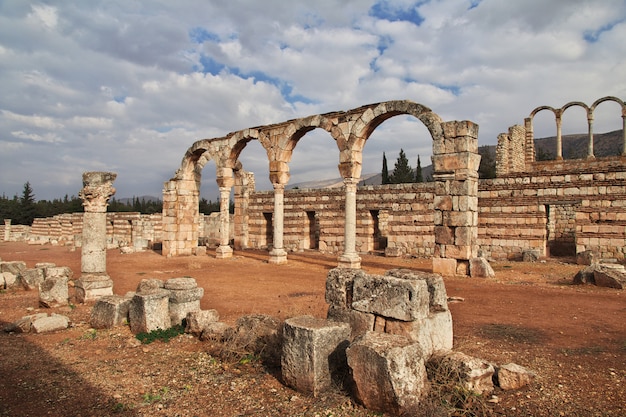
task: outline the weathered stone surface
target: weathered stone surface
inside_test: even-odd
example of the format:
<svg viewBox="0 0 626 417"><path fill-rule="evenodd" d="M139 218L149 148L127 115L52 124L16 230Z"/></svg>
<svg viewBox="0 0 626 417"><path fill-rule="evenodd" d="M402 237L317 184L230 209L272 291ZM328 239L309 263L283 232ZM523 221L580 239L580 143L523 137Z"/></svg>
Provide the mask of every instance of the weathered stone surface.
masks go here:
<svg viewBox="0 0 626 417"><path fill-rule="evenodd" d="M0 288L9 288L17 284L17 278L13 273L9 272L1 272L0 275Z"/></svg>
<svg viewBox="0 0 626 417"><path fill-rule="evenodd" d="M226 335L232 328L225 323L221 322L216 322L214 323L209 323L204 327L200 336L200 340L205 341L213 341L222 343L224 340Z"/></svg>
<svg viewBox="0 0 626 417"><path fill-rule="evenodd" d="M590 250L584 250L586 251L578 252L576 255L576 261L578 265L591 265L595 263L596 261L596 256L594 252Z"/></svg>
<svg viewBox="0 0 626 417"><path fill-rule="evenodd" d="M200 300L196 300L187 302L179 303L172 302L170 297L169 308L169 313L172 326L177 325L183 324L183 321L186 317L189 312L198 311L201 309L200 304Z"/></svg>
<svg viewBox="0 0 626 417"><path fill-rule="evenodd" d="M99 274L97 275L84 275L75 282L75 292L77 301L81 303L87 303L85 302L95 301L101 297L106 296L113 295L113 282L107 274Z"/></svg>
<svg viewBox="0 0 626 417"><path fill-rule="evenodd" d="M522 251L522 261L525 262L537 262L539 259L541 255L540 251L537 249L527 249Z"/></svg>
<svg viewBox="0 0 626 417"><path fill-rule="evenodd" d="M308 316L301 316L285 320L283 331L283 342L281 360L282 376L286 384L300 392L311 394L316 396L332 387L333 381L337 381L347 370L347 364L345 354L350 334L350 328L348 324L321 319Z"/></svg>
<svg viewBox="0 0 626 417"><path fill-rule="evenodd" d="M73 276L72 270L68 267L47 266L43 268L44 274L46 279L54 277L67 277L69 281Z"/></svg>
<svg viewBox="0 0 626 417"><path fill-rule="evenodd" d="M444 281L441 275L422 271L417 271L406 269L393 269L385 272L386 275L404 279L418 279L425 280L427 284L429 295L429 308L431 312L444 311L448 309L447 304L447 294Z"/></svg>
<svg viewBox="0 0 626 417"><path fill-rule="evenodd" d="M21 261L2 261L4 262L0 262L0 272L10 272L17 276L19 276L21 272L25 270L26 268L26 263Z"/></svg>
<svg viewBox="0 0 626 417"><path fill-rule="evenodd" d="M193 289L197 287L197 283L195 279L190 277L183 277L179 278L173 278L169 279L164 283L163 288L170 290L188 290Z"/></svg>
<svg viewBox="0 0 626 417"><path fill-rule="evenodd" d="M353 285L355 277L361 277L365 275L364 271L360 269L339 268L335 268L330 270L327 276L326 285L325 300L329 305L344 308L352 308Z"/></svg>
<svg viewBox="0 0 626 417"><path fill-rule="evenodd" d="M32 323L34 320L48 316L47 313L37 313L37 314L25 316L18 320L6 326L4 329L5 332L26 333L30 332L31 330Z"/></svg>
<svg viewBox="0 0 626 417"><path fill-rule="evenodd" d="M154 278L148 279L142 279L138 285L136 292L139 293L148 293L152 291L159 290L164 288L164 283L162 280Z"/></svg>
<svg viewBox="0 0 626 417"><path fill-rule="evenodd" d="M44 270L39 268L33 268L31 269L26 269L22 271L19 276L23 287L27 290L33 290L38 289L39 285L44 281L45 277Z"/></svg>
<svg viewBox="0 0 626 417"><path fill-rule="evenodd" d="M49 278L46 278L43 282L39 284L39 303L42 307L49 308L68 305L69 296L68 285L68 276L53 276Z"/></svg>
<svg viewBox="0 0 626 417"><path fill-rule="evenodd" d="M436 354L442 354L450 351L453 347L453 326L451 312L447 310L441 312L431 313L427 318L409 322L387 319L385 327L385 332L391 334L400 335L406 337L420 345L424 358L427 359Z"/></svg>
<svg viewBox="0 0 626 417"><path fill-rule="evenodd" d="M493 377L495 370L493 365L481 359L472 357L461 352L452 352L443 356L433 356L430 360L429 368L437 369L436 373L442 373L446 375L451 375L451 377L460 382L465 388L478 394L488 393L493 391Z"/></svg>
<svg viewBox="0 0 626 417"><path fill-rule="evenodd" d="M606 287L618 289L624 289L626 286L626 272L622 265L613 265L599 264L594 271L594 280L596 286Z"/></svg>
<svg viewBox="0 0 626 417"><path fill-rule="evenodd" d="M170 294L170 302L174 304L187 303L200 300L204 294L204 289L200 287L190 289L186 290L169 290Z"/></svg>
<svg viewBox="0 0 626 417"><path fill-rule="evenodd" d="M125 297L117 295L112 295L110 296L101 297L95 304L92 309L90 319L90 326L95 329L110 328L124 324L124 322L128 320L131 301L131 297Z"/></svg>
<svg viewBox="0 0 626 417"><path fill-rule="evenodd" d="M50 267L55 267L56 265L55 263L47 262L39 262L35 264L35 268L40 268L44 269Z"/></svg>
<svg viewBox="0 0 626 417"><path fill-rule="evenodd" d="M365 275L354 277L352 308L359 311L380 315L385 317L408 321L424 318L428 315L430 298L426 281L417 279L402 279L389 276Z"/></svg>
<svg viewBox="0 0 626 417"><path fill-rule="evenodd" d="M200 336L205 328L211 323L219 322L219 314L216 310L212 309L210 310L200 310L192 311L188 312L185 318L186 324L185 332L199 336Z"/></svg>
<svg viewBox="0 0 626 417"><path fill-rule="evenodd" d="M470 276L473 277L484 278L488 278L495 277L495 273L491 266L485 258L481 257L478 257L470 259Z"/></svg>
<svg viewBox="0 0 626 417"><path fill-rule="evenodd" d="M167 329L171 327L171 320L169 314L169 292L162 289L160 290L154 290L147 293L136 293L131 302L129 312L129 319L131 331L135 334L145 332L150 332L159 329Z"/></svg>
<svg viewBox="0 0 626 417"><path fill-rule="evenodd" d="M373 331L374 329L375 315L350 309L333 306L332 305L328 307L327 315L327 319L339 322L348 323L351 329L350 341L358 336L363 334L368 331Z"/></svg>
<svg viewBox="0 0 626 417"><path fill-rule="evenodd" d="M347 350L347 360L352 372L356 399L369 409L399 415L417 415L417 411L420 400L426 393L428 388L427 375L421 350L419 345L402 336L373 332L367 332L352 343Z"/></svg>
<svg viewBox="0 0 626 417"><path fill-rule="evenodd" d="M573 284L579 285L584 284L595 284L594 272L595 270L595 265L590 265L577 272L573 279Z"/></svg>
<svg viewBox="0 0 626 417"><path fill-rule="evenodd" d="M457 260L448 258L440 258L436 257L432 259L433 266L432 269L434 273L440 274L444 276L455 276L456 274Z"/></svg>
<svg viewBox="0 0 626 417"><path fill-rule="evenodd" d="M500 388L504 390L514 390L519 389L531 383L536 377L535 373L522 366L513 363L509 363L496 368L495 381Z"/></svg>
<svg viewBox="0 0 626 417"><path fill-rule="evenodd" d="M44 317L40 317L36 318L32 321L31 331L35 333L42 333L54 331L61 330L68 328L70 321L66 316L56 314L52 314L52 315Z"/></svg>

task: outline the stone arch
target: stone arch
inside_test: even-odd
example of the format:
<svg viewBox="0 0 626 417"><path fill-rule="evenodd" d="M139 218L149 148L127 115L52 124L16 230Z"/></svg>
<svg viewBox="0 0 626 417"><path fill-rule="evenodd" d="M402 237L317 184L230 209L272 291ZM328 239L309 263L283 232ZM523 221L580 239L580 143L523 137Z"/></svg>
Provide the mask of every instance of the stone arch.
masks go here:
<svg viewBox="0 0 626 417"><path fill-rule="evenodd" d="M622 142L622 151L621 155L626 157L626 103L622 100L616 97L612 96L606 96L597 100L591 105L590 110L590 114L589 118L590 122L590 140L592 140L592 126L594 115L595 110L599 104L608 101L613 101L619 104L621 108L622 126L623 139Z"/></svg>

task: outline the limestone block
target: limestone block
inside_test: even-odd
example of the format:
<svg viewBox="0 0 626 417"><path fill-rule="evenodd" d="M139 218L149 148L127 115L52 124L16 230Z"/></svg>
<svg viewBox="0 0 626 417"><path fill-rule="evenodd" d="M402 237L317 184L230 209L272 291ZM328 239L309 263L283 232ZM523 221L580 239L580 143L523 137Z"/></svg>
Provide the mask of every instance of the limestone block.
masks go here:
<svg viewBox="0 0 626 417"><path fill-rule="evenodd" d="M272 316L259 314L241 316L236 322L234 327L229 329L225 332L224 337L228 342L229 347L237 352L249 352L259 355L264 362L270 366L278 366L280 363L282 344L282 327L281 322Z"/></svg>
<svg viewBox="0 0 626 417"><path fill-rule="evenodd" d="M456 259L444 258L438 258L436 257L432 259L432 267L433 273L440 274L444 276L456 276L456 269L457 263Z"/></svg>
<svg viewBox="0 0 626 417"><path fill-rule="evenodd" d="M41 268L43 269L51 267L56 267L56 264L49 262L40 262L35 264L35 268Z"/></svg>
<svg viewBox="0 0 626 417"><path fill-rule="evenodd" d="M442 356L435 356L431 358L431 362L435 368L439 369L443 374L449 375L453 375L454 379L459 381L465 388L478 394L489 393L493 391L493 377L495 370L493 365L481 359L472 357L461 352L452 352Z"/></svg>
<svg viewBox="0 0 626 417"><path fill-rule="evenodd" d="M25 262L19 261L3 261L5 262L0 262L0 272L10 272L17 276L19 276L21 272L25 270L26 266Z"/></svg>
<svg viewBox="0 0 626 417"><path fill-rule="evenodd" d="M203 310L191 311L185 316L186 326L185 332L196 335L196 336L200 336L205 328L208 324L218 322L219 320L219 314L216 310L213 309L209 310Z"/></svg>
<svg viewBox="0 0 626 417"><path fill-rule="evenodd" d="M56 314L52 314L52 315L44 317L40 317L33 320L31 330L35 333L42 333L66 329L69 325L69 319L65 316Z"/></svg>
<svg viewBox="0 0 626 417"><path fill-rule="evenodd" d="M424 280L412 279L402 279L389 276L365 275L356 277L354 281L352 308L367 313L371 313L400 320L410 321L427 317L429 309L429 294L427 284Z"/></svg>
<svg viewBox="0 0 626 417"><path fill-rule="evenodd" d="M90 319L90 326L95 329L110 328L121 325L128 319L131 301L131 297L126 297L115 295L102 297L97 301L92 309Z"/></svg>
<svg viewBox="0 0 626 417"><path fill-rule="evenodd" d="M33 290L38 288L40 284L44 281L45 277L44 270L37 268L33 268L31 269L25 269L20 272L19 277L24 289L29 290Z"/></svg>
<svg viewBox="0 0 626 417"><path fill-rule="evenodd" d="M0 288L9 288L13 286L17 283L17 276L10 272L1 272L0 275Z"/></svg>
<svg viewBox="0 0 626 417"><path fill-rule="evenodd" d="M504 390L514 390L519 389L531 383L536 378L536 374L524 367L513 363L509 363L496 368L495 379L497 385Z"/></svg>
<svg viewBox="0 0 626 417"><path fill-rule="evenodd" d="M352 372L356 399L368 409L398 415L416 415L420 399L426 394L428 387L427 375L421 350L419 345L402 336L375 332L367 332L352 343L347 350L347 360Z"/></svg>
<svg viewBox="0 0 626 417"><path fill-rule="evenodd" d="M43 282L39 284L39 302L40 306L47 308L57 307L61 306L68 305L69 294L68 287L68 276L54 276L44 280Z"/></svg>
<svg viewBox="0 0 626 417"><path fill-rule="evenodd" d="M375 316L374 314L367 313L331 305L328 309L327 315L327 319L339 322L348 323L350 326L351 330L350 341L368 331L374 330Z"/></svg>
<svg viewBox="0 0 626 417"><path fill-rule="evenodd" d="M522 251L522 258L523 262L537 262L541 256L541 252L537 249L527 249Z"/></svg>
<svg viewBox="0 0 626 417"><path fill-rule="evenodd" d="M438 274L421 271L417 271L406 269L393 269L385 272L385 275L387 275L403 279L418 279L423 280L426 282L429 294L429 306L430 312L444 311L448 309L447 304L447 294L443 278Z"/></svg>
<svg viewBox="0 0 626 417"><path fill-rule="evenodd" d="M404 336L420 345L425 359L429 358L436 353L449 352L453 347L453 324L450 310L430 314L427 318L410 322L387 319L385 327L386 333Z"/></svg>
<svg viewBox="0 0 626 417"><path fill-rule="evenodd" d="M470 259L470 276L475 277L484 278L495 277L495 273L494 271L486 259L482 257L478 257Z"/></svg>
<svg viewBox="0 0 626 417"><path fill-rule="evenodd" d="M172 326L183 324L183 319L185 319L188 313L201 310L200 300L198 300L180 303L172 303L170 298L169 307L169 313Z"/></svg>
<svg viewBox="0 0 626 417"><path fill-rule="evenodd" d="M212 323L209 323L203 328L201 333L199 339L203 341L208 341L223 342L227 333L231 328L226 323L220 322L216 322Z"/></svg>
<svg viewBox="0 0 626 417"><path fill-rule="evenodd" d="M75 291L77 302L84 303L94 301L103 296L113 295L113 282L108 275L84 275L75 282Z"/></svg>
<svg viewBox="0 0 626 417"><path fill-rule="evenodd" d="M583 284L595 284L594 272L595 270L595 265L591 265L586 267L581 270L575 275L573 279L573 283L578 285Z"/></svg>
<svg viewBox="0 0 626 417"><path fill-rule="evenodd" d="M596 286L606 287L618 289L624 289L626 286L626 273L622 265L609 266L605 264L597 266L594 272L594 281Z"/></svg>
<svg viewBox="0 0 626 417"><path fill-rule="evenodd" d="M32 323L35 319L46 317L49 315L46 313L37 313L37 314L25 316L18 320L8 325L3 329L5 332L26 333L31 332Z"/></svg>
<svg viewBox="0 0 626 417"><path fill-rule="evenodd" d="M204 293L204 289L200 287L195 288L186 290L169 290L166 288L164 288L170 292L170 303L177 304L186 303L200 300Z"/></svg>
<svg viewBox="0 0 626 417"><path fill-rule="evenodd" d="M131 302L129 312L129 319L131 331L136 334L144 332L148 332L159 329L167 329L171 327L171 320L169 314L169 292L162 289L160 290L154 290L149 293L136 293Z"/></svg>
<svg viewBox="0 0 626 417"><path fill-rule="evenodd" d="M164 289L164 282L161 280L153 278L148 279L142 279L138 285L136 292L139 293L148 293L157 290Z"/></svg>
<svg viewBox="0 0 626 417"><path fill-rule="evenodd" d="M594 252L590 250L584 250L586 251L578 252L576 255L576 260L578 265L591 265L596 262L596 256Z"/></svg>
<svg viewBox="0 0 626 417"><path fill-rule="evenodd" d="M354 279L365 275L364 271L360 269L342 268L335 268L330 270L327 276L325 298L326 302L330 305L343 308L351 308L353 292L353 287Z"/></svg>
<svg viewBox="0 0 626 417"><path fill-rule="evenodd" d="M347 371L345 352L350 334L350 326L346 323L342 323L306 316L301 316L285 320L283 331L283 343L281 359L282 375L286 384L300 392L311 394L315 396L330 389L334 381Z"/></svg>
<svg viewBox="0 0 626 417"><path fill-rule="evenodd" d="M54 277L65 277L69 280L73 277L73 273L69 267L47 266L43 268L44 274L46 279Z"/></svg>

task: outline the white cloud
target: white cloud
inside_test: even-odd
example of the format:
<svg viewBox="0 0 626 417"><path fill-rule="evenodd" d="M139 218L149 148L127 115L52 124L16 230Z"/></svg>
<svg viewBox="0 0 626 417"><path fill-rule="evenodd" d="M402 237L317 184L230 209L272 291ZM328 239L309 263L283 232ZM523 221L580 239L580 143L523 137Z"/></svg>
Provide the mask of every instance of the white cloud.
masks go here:
<svg viewBox="0 0 626 417"><path fill-rule="evenodd" d="M497 135L525 118L533 108L545 104L557 107L576 99L589 104L606 94L626 98L626 4L621 0L530 0L523 2L492 0L389 1L383 0L316 1L246 0L235 2L199 2L191 0L144 2L103 0L88 2L55 2L53 7L44 3L0 2L0 167L0 193L19 194L25 181L30 181L38 198L59 197L79 191L83 170L117 170L117 197L161 193L162 185L176 171L186 150L197 139L223 136L230 131L387 100L409 99L430 107L445 120L472 120L480 125L480 144L495 144ZM383 150L391 165L402 147L413 166L419 153L423 166L429 164L430 141L420 122L400 117L388 120L378 128L366 146L362 171L379 170ZM338 177L336 146L327 133L317 130L304 136L295 149L291 165L292 181ZM245 169L258 172L257 183L267 186L267 159L259 145L250 144L242 154ZM609 103L600 106L593 130L621 128L621 114ZM567 116L567 130L586 129L586 121L573 112ZM553 119L541 116L537 134L554 134ZM205 179L212 182L214 167L206 167Z"/></svg>

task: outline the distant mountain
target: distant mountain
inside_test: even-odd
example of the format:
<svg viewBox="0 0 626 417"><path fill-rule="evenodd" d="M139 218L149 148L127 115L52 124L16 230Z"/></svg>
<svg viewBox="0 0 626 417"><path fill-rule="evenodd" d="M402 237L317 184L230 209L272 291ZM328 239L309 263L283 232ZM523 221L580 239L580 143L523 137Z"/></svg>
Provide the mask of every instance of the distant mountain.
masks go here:
<svg viewBox="0 0 626 417"><path fill-rule="evenodd" d="M594 156L601 157L620 155L622 151L623 141L623 130L610 131L612 132L594 134ZM587 156L588 142L588 133L582 134L562 135L562 153L564 159L582 159ZM556 136L540 138L535 139L536 156L544 155L542 159L554 159L556 152Z"/></svg>

